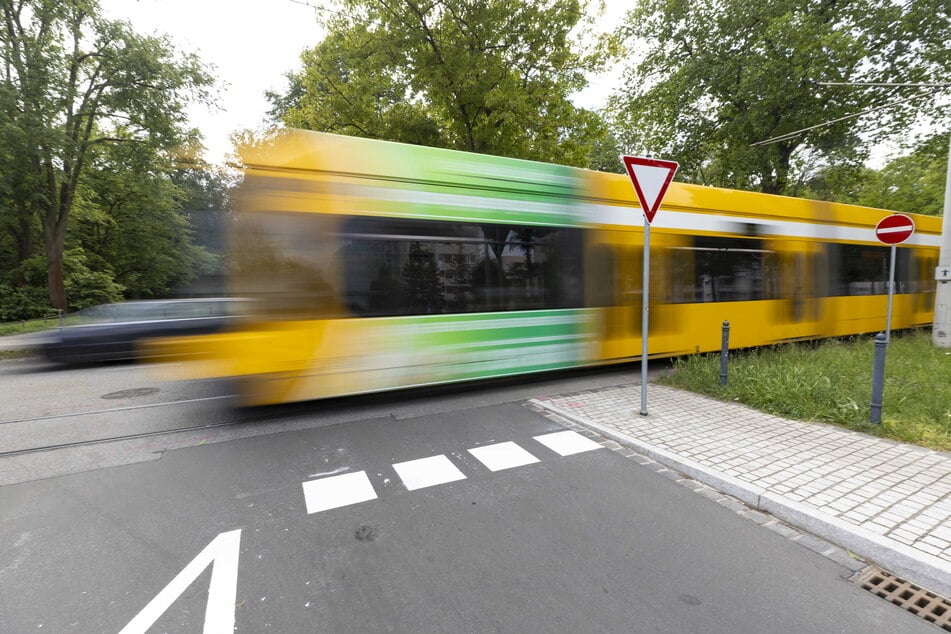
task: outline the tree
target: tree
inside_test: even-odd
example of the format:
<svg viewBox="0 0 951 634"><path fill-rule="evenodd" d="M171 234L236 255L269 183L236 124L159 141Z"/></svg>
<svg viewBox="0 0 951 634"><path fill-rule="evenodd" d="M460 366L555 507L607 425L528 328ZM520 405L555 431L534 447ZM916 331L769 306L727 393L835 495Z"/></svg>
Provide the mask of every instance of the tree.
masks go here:
<svg viewBox="0 0 951 634"><path fill-rule="evenodd" d="M127 23L102 19L96 0L1 0L3 36L0 40L0 93L9 104L2 114L2 126L20 140L16 160L25 167L19 185L9 188L15 201L39 216L48 266L48 287L53 306L66 309L63 257L70 218L77 200L77 192L94 149L103 144L145 144L162 151L170 151L194 134L182 125L184 108L189 98L208 99L205 89L212 80L195 56L180 56L166 39L135 34Z"/></svg>
<svg viewBox="0 0 951 634"><path fill-rule="evenodd" d="M195 231L195 243L215 254L220 254L225 248L224 240L231 203L231 197L239 181L239 174L228 168L214 167L202 161L178 162L169 173L171 180L183 193L182 207Z"/></svg>
<svg viewBox="0 0 951 634"><path fill-rule="evenodd" d="M463 0L340 0L339 11L326 13L327 39L302 55L304 70L289 75L291 86L287 94L270 94L274 118L289 126L476 152L586 166L594 144L607 136L607 129L598 114L575 107L568 96L585 85L584 72L597 69L603 61L602 48L593 45L587 53L576 53L572 36L584 16L580 0L486 0L480 3Z"/></svg>
<svg viewBox="0 0 951 634"><path fill-rule="evenodd" d="M804 195L809 197L857 204L871 207L938 216L942 215L945 191L945 182L948 157L948 138L946 134L937 134L921 142L910 153L891 159L881 170L874 170L866 167L854 168L831 166L822 170L806 184Z"/></svg>
<svg viewBox="0 0 951 634"><path fill-rule="evenodd" d="M35 193L40 186L26 161L22 160L27 151L25 135L21 129L11 123L7 116L17 101L10 86L0 85L0 237L4 242L0 247L0 270L10 271L9 279L3 280L19 288L26 284L22 266L33 254L35 239L39 232L35 210Z"/></svg>
<svg viewBox="0 0 951 634"><path fill-rule="evenodd" d="M410 314L431 313L441 312L443 301L441 275L436 262L434 253L418 242L414 242L409 245L408 257L402 266L402 289Z"/></svg>
<svg viewBox="0 0 951 634"><path fill-rule="evenodd" d="M819 86L819 82L937 82L950 61L946 40L951 24L944 0L902 3L891 0L722 0L712 3L677 0L640 0L624 22L632 26L617 33L631 46L632 69L626 74L624 90L611 99L611 113L629 150L674 157L682 164L678 176L692 182L775 193L787 193L795 159L860 164L867 156L867 143L906 128L912 120L935 102L936 92L907 94L893 87L870 90ZM751 144L891 103L897 104L857 120L842 120L762 147Z"/></svg>
<svg viewBox="0 0 951 634"><path fill-rule="evenodd" d="M204 247L194 244L192 224L183 204L193 192L175 182L172 176L178 172L148 144L117 143L99 145L89 156L89 172L80 185L73 213L74 224L66 245L80 247L91 270L107 272L125 289L127 297L138 298L162 297L172 288L185 286L200 274L209 271L215 260ZM69 304L76 306L72 296Z"/></svg>

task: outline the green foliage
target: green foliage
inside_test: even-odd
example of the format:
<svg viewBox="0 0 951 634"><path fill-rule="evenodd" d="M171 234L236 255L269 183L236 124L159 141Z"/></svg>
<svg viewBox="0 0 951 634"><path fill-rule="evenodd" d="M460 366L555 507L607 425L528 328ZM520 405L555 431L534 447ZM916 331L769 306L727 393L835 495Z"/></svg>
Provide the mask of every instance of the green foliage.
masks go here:
<svg viewBox="0 0 951 634"><path fill-rule="evenodd" d="M892 159L880 171L864 167L828 166L809 181L801 194L807 197L851 203L884 209L938 216L943 213L948 156L948 135L933 135L921 143L908 154Z"/></svg>
<svg viewBox="0 0 951 634"><path fill-rule="evenodd" d="M168 174L181 193L181 207L194 231L194 242L212 254L220 254L225 247L224 238L230 217L231 195L240 180L239 174L227 169L213 167L203 163L180 164ZM217 258L216 268L223 267L223 258Z"/></svg>
<svg viewBox="0 0 951 634"><path fill-rule="evenodd" d="M114 281L112 270L90 270L89 263L91 259L83 249L76 247L64 253L65 286L68 299L68 311L74 311L96 304L122 301L124 287ZM44 257L34 256L22 264L18 275L30 284L25 286L15 286L11 284L0 284L0 321L24 320L55 315L57 311L50 303L48 291L45 286L47 264Z"/></svg>
<svg viewBox="0 0 951 634"><path fill-rule="evenodd" d="M602 138L595 140L590 153L589 158L588 168L594 170L612 173L626 173L619 156L624 153L619 140L614 133L609 133Z"/></svg>
<svg viewBox="0 0 951 634"><path fill-rule="evenodd" d="M46 259L35 255L14 267L0 280L0 321L10 321L36 318L57 314L50 303L48 293L45 288L46 272Z"/></svg>
<svg viewBox="0 0 951 634"><path fill-rule="evenodd" d="M88 258L82 249L73 249L64 253L65 279L65 285L70 312L94 305L122 301L124 287L114 281L112 272L90 270L87 265Z"/></svg>
<svg viewBox="0 0 951 634"><path fill-rule="evenodd" d="M112 273L115 280L131 298L149 298L163 296L172 288L186 285L199 274L212 268L217 260L203 248L194 244L189 217L182 211L182 202L190 195L184 187L177 186L167 172L154 170L156 166L172 167L150 146L131 143L105 145L99 148L92 157L90 172L84 186L79 189L74 214L74 224L69 245L82 247L90 269Z"/></svg>
<svg viewBox="0 0 951 634"><path fill-rule="evenodd" d="M673 373L662 382L726 400L737 401L772 414L794 419L826 422L942 450L951 449L951 352L932 346L929 332L894 333L887 353L882 427L869 424L874 345L871 336L815 343L793 344L730 353L728 386L719 387L719 355L698 355L677 359Z"/></svg>
<svg viewBox="0 0 951 634"><path fill-rule="evenodd" d="M949 55L946 41L951 22L944 0L898 3L888 0L851 0L833 3L822 0L727 0L716 3L638 0L617 35L629 44L631 62L623 91L612 99L611 110L624 145L632 151L675 157L680 163L679 177L690 182L773 193L790 193L795 165L821 162L858 166L865 158L864 143L906 130L918 114L941 123L940 113L929 109L938 97L937 92L908 95L891 88L822 87L819 82L946 82ZM765 146L752 144L891 103L897 104L856 120L846 119Z"/></svg>
<svg viewBox="0 0 951 634"><path fill-rule="evenodd" d="M63 260L70 220L95 153L104 146L121 144L152 148L151 156L172 154L177 147L194 141L194 133L183 126L185 106L190 99L208 99L205 90L212 80L195 56L180 56L166 38L138 35L125 22L102 19L96 0L4 0L0 5L3 34L0 45L0 135L7 144L0 152L0 206L6 231L13 233L12 227L26 227L28 219L36 219L42 230L42 242L49 266L48 281L51 303L60 308L67 307ZM22 229L16 236L18 262L33 254Z"/></svg>
<svg viewBox="0 0 951 634"><path fill-rule="evenodd" d="M28 286L24 287L15 287L5 284L0 284L0 321L16 321L53 315L57 313L50 304L48 294L45 288Z"/></svg>
<svg viewBox="0 0 951 634"><path fill-rule="evenodd" d="M287 126L588 167L594 146L607 138L607 129L598 114L575 107L568 98L585 84L584 72L600 68L606 48L598 41L586 55L576 52L575 33L584 17L580 0L544 0L528 3L518 0L420 2L416 0L390 3L379 0L342 0L338 12L328 12L325 24L328 34L322 42L302 55L303 71L290 74L290 90L285 94L270 94L274 117Z"/></svg>
<svg viewBox="0 0 951 634"><path fill-rule="evenodd" d="M103 272L93 272L87 269L68 275L65 283L70 310L78 310L94 305L117 302L122 300L122 286L114 282L108 274Z"/></svg>

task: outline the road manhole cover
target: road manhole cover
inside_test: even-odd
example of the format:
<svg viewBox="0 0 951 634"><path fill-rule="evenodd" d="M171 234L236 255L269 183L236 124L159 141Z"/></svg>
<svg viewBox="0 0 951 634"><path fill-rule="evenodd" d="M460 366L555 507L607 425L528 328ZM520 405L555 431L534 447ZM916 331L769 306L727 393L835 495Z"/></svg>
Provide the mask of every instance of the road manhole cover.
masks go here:
<svg viewBox="0 0 951 634"><path fill-rule="evenodd" d="M100 397L103 399L114 399L137 398L151 395L160 392L159 388L150 387L148 388L138 388L123 390L105 394Z"/></svg>

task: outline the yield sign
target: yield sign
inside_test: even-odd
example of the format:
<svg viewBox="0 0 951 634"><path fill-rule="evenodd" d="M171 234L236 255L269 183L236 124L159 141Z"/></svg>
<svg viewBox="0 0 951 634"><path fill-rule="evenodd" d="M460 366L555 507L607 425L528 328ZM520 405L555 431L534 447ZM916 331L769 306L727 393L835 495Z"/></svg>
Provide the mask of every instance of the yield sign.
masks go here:
<svg viewBox="0 0 951 634"><path fill-rule="evenodd" d="M621 159L632 182L637 196L648 223L651 223L670 184L679 166L678 162L656 159L621 155Z"/></svg>
<svg viewBox="0 0 951 634"><path fill-rule="evenodd" d="M875 233L878 240L886 244L893 245L899 244L905 241L913 234L915 227L914 220L909 216L902 214L893 214L882 219L876 226Z"/></svg>

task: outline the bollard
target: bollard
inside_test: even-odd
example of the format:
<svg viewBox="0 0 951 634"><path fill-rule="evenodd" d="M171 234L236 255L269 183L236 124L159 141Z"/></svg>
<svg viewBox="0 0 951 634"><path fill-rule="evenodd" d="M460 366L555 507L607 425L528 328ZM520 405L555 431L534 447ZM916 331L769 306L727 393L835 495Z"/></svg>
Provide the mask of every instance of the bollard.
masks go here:
<svg viewBox="0 0 951 634"><path fill-rule="evenodd" d="M729 339L730 323L725 320L722 325L721 353L720 376L720 386L725 386L727 382L727 369L728 361Z"/></svg>
<svg viewBox="0 0 951 634"><path fill-rule="evenodd" d="M885 354L888 343L888 339L884 333L879 333L875 338L875 347L872 386L872 394L870 406L870 422L876 424L881 424L885 360Z"/></svg>

